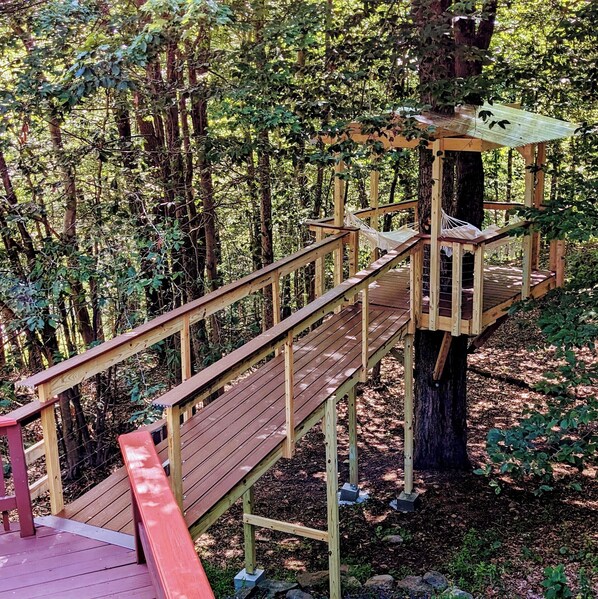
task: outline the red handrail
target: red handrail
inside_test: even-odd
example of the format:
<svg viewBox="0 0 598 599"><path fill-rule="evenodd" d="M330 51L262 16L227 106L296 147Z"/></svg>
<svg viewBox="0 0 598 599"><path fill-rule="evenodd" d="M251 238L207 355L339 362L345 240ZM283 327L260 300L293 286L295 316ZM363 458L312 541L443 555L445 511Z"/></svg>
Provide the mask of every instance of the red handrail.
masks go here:
<svg viewBox="0 0 598 599"><path fill-rule="evenodd" d="M214 595L196 551L182 514L174 498L162 465L156 451L150 434L146 431L138 431L119 436L119 443L130 482L138 559L139 563L147 562L154 586L160 597L171 599L184 597L188 599L213 599Z"/></svg>

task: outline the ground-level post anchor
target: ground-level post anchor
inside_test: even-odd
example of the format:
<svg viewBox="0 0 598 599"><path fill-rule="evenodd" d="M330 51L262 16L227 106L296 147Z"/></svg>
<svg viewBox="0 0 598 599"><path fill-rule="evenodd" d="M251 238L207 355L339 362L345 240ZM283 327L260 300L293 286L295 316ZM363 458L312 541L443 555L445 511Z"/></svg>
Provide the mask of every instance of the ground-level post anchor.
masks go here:
<svg viewBox="0 0 598 599"><path fill-rule="evenodd" d="M264 571L256 568L255 529L253 525L244 522L243 528L244 532L245 560L245 568L240 571L234 578L234 582L235 590L254 587L264 578ZM243 495L243 510L244 514L253 514L254 495L253 485Z"/></svg>
<svg viewBox="0 0 598 599"><path fill-rule="evenodd" d="M419 497L413 486L413 461L414 439L413 433L414 413L414 391L413 362L413 346L414 336L410 334L405 336L404 355L404 380L405 390L404 413L404 489L396 500L391 503L391 507L399 511L406 512L414 512L420 502Z"/></svg>

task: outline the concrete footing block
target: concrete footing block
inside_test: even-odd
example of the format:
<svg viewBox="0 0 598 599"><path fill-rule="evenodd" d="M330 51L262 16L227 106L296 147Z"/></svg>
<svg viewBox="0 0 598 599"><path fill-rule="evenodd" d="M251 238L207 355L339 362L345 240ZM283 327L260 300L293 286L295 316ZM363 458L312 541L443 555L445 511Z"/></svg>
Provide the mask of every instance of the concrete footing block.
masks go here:
<svg viewBox="0 0 598 599"><path fill-rule="evenodd" d="M256 569L253 574L246 573L246 569L242 569L234 578L234 584L235 590L246 588L251 588L256 586L260 581L264 579L264 570Z"/></svg>
<svg viewBox="0 0 598 599"><path fill-rule="evenodd" d="M353 485L349 483L344 483L340 490L339 501L354 502L358 500L359 494L359 488L357 485Z"/></svg>
<svg viewBox="0 0 598 599"><path fill-rule="evenodd" d="M418 493L414 492L409 494L402 492L401 493L398 498L390 502L390 506L397 511L408 513L415 512L421 504L421 499Z"/></svg>

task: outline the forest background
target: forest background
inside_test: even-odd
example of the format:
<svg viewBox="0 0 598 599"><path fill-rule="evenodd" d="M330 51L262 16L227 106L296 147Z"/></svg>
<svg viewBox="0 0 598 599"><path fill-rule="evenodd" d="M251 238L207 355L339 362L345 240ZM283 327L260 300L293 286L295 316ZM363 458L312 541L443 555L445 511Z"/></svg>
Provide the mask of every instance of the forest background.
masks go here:
<svg viewBox="0 0 598 599"><path fill-rule="evenodd" d="M295 2L176 0L72 0L0 1L0 366L2 373L0 406L7 411L29 399L15 393L14 382L257 269L310 243L304 220L331 215L334 153L316 140L321 131L338 131L354 119L380 126L389 112L404 107L422 110L418 68L418 36L413 22L412 1ZM598 264L596 191L598 155L590 129L597 119L598 5L588 0L498 1L496 28L482 76L455 80L447 95L455 105L474 91L491 101L506 103L580 124L580 136L548 145L547 198L552 208L534 217L547 234L569 239L569 289L552 297L540 322L550 340L562 349L567 383L544 382L552 395L595 382L596 363L579 361L571 348L595 343ZM111 461L116 433L155 416L147 410L148 401L180 378L177 347L163 344L120 367L113 368L70 396L79 440L68 464L68 476L76 481L84 464L99 468ZM198 371L272 323L272 302L267 293L242 301L194 331L194 368ZM376 156L382 203L401 201L417 194L418 160L415 152L396 150ZM522 160L515 151L505 149L485 154L486 200L517 201L522 199ZM341 153L350 167L346 175L346 202L353 209L368 204L368 179L376 148L344 146ZM313 298L313 273L307 269L282 280L283 317ZM514 463L503 472L536 473L536 490L549 490L553 477L549 460L498 455L497 464ZM578 467L595 458L594 432L558 460ZM476 2L452 2L455 17L476 18ZM598 407L587 399L582 425L595 423ZM563 426L563 438L579 426L578 419ZM560 406L555 414L571 416L571 406ZM432 44L439 34L431 28L426 35Z"/></svg>

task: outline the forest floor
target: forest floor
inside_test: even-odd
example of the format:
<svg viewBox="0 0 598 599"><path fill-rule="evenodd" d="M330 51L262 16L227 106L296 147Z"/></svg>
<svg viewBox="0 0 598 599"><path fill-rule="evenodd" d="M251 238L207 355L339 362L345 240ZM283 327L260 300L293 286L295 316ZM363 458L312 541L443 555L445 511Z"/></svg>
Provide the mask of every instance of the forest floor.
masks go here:
<svg viewBox="0 0 598 599"><path fill-rule="evenodd" d="M564 484L556 491L536 498L530 490L509 486L497 495L486 479L470 472L458 473L416 472L415 484L422 497L421 507L413 514L398 513L388 506L402 489L403 436L402 387L403 374L401 352L396 350L382 362L381 382L377 387L361 386L358 393L360 481L370 500L358 506L341 507L341 560L361 582L375 574L390 574L397 578L436 570L446 575L454 584L478 597L543 598L544 567L564 564L571 588L577 588L580 569L589 578L598 598L598 487L595 471L588 470L569 479L582 484L582 492L566 489ZM472 470L484 462L486 433L492 428L515 425L525 408L542 401L543 397L531 388L556 363L551 348L545 349L531 313L511 318L481 350L471 356L469 380L469 445ZM326 527L323 436L317 427L298 444L296 456L290 461L281 460L255 487L255 513L320 529ZM257 543L258 566L266 569L269 578L294 580L298 572L327 570L327 552L324 544L258 528ZM231 594L230 580L243 565L243 540L240 504L235 505L199 540L200 552L218 596ZM339 466L341 483L348 480L348 440L345 404L341 404L339 418ZM382 538L393 533L404 538L401 544L388 544Z"/></svg>

